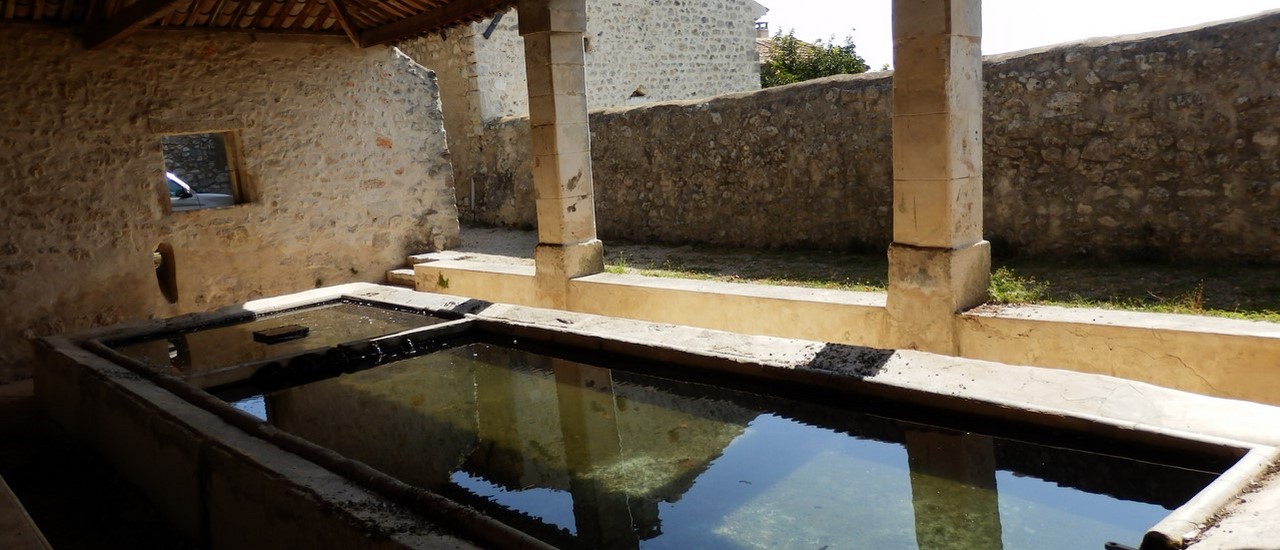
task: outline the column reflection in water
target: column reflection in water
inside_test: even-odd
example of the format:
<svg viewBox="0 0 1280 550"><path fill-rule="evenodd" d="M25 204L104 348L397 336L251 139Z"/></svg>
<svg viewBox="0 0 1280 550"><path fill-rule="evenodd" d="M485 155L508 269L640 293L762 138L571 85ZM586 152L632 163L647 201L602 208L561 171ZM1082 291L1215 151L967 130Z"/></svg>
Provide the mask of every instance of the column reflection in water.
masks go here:
<svg viewBox="0 0 1280 550"><path fill-rule="evenodd" d="M738 436L755 413L729 403L671 395L640 384L616 384L609 369L491 346L474 345L387 365L266 395L272 424L416 485L439 490L459 481L458 473L490 485L486 498L543 520L562 517L557 499L535 497L536 490L558 491L571 498L573 532L583 546L605 548L634 548L662 533L658 504L678 501L700 472ZM479 486L463 485L471 492Z"/></svg>
<svg viewBox="0 0 1280 550"><path fill-rule="evenodd" d="M612 490L600 477L593 475L600 466L619 463L622 457L621 435L618 428L617 409L614 402L613 383L610 370L561 360L553 360L562 433L578 536L585 545L598 548L638 548L640 540L632 523L632 516L628 497L624 492Z"/></svg>
<svg viewBox="0 0 1280 550"><path fill-rule="evenodd" d="M1002 549L1001 527L996 487L994 447L990 437L970 434L924 430L906 431L905 443L908 455L917 544L922 549L967 548Z"/></svg>

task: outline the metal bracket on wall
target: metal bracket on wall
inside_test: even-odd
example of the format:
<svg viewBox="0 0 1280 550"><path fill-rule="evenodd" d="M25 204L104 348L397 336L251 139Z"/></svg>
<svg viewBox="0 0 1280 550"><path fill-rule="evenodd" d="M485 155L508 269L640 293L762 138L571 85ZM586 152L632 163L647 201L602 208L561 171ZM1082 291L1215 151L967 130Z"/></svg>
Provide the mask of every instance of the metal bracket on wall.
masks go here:
<svg viewBox="0 0 1280 550"><path fill-rule="evenodd" d="M504 14L500 13L493 17L490 23L486 29L483 33L483 37L486 39L489 39L492 33L495 31L496 27L501 20Z"/></svg>

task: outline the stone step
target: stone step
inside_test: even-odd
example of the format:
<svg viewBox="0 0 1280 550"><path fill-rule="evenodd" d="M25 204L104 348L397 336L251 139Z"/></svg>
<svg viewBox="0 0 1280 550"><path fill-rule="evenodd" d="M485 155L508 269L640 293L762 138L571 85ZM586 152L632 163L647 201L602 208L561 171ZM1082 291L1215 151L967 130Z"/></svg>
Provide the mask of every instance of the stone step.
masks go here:
<svg viewBox="0 0 1280 550"><path fill-rule="evenodd" d="M389 270L386 277L387 283L391 285L402 286L412 288L415 286L414 279L414 270L411 268L402 268Z"/></svg>
<svg viewBox="0 0 1280 550"><path fill-rule="evenodd" d="M470 255L452 251L440 251L438 252L433 252L410 255L406 259L406 265L411 268L413 266L422 263L427 263L435 261L448 260L457 260L464 259Z"/></svg>

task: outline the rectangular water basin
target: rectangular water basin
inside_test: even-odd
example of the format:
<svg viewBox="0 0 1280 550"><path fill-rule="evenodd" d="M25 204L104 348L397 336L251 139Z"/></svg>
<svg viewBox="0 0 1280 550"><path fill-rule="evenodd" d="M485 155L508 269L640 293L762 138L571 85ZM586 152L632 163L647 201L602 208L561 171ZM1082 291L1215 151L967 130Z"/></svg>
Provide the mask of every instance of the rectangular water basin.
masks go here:
<svg viewBox="0 0 1280 550"><path fill-rule="evenodd" d="M109 341L105 344L120 354L199 386L215 385L226 379L239 379L245 374L236 372L265 363L284 361L311 352L329 349L337 345L444 323L460 316L435 314L352 300L336 300L264 315L249 314L228 318L220 323L164 333ZM273 343L261 341L259 334L281 327L293 327L307 329L300 336Z"/></svg>
<svg viewBox="0 0 1280 550"><path fill-rule="evenodd" d="M878 382L880 370L931 369L898 352L749 336L481 302L369 285L351 285L262 301L246 308L42 340L36 392L56 420L91 443L174 517L178 527L217 549L256 546L406 548L473 541L487 547L656 548L850 547L855 548L1101 548L1110 541L1144 549L1172 547L1275 458L1271 448L1072 414ZM288 325L309 326L307 336L272 345L253 341L253 332Z"/></svg>
<svg viewBox="0 0 1280 550"><path fill-rule="evenodd" d="M413 486L439 493L560 548L1100 548L1114 540L1137 548L1147 530L1210 483L1225 466L1206 461L1189 469L1024 442L980 433L897 420L829 403L814 403L643 374L647 371L671 372L670 366L562 349L556 346L474 328L418 344L418 348L442 350L385 362L306 366L338 375L317 380L313 372L261 370L253 381L211 390L242 411ZM339 353L328 360L347 362Z"/></svg>

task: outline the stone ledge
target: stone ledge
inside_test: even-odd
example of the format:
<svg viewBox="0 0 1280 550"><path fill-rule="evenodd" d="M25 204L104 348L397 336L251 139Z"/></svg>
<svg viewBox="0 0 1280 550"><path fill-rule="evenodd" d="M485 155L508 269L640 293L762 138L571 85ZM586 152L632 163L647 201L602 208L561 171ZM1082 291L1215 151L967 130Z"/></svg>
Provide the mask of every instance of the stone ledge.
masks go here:
<svg viewBox="0 0 1280 550"><path fill-rule="evenodd" d="M1055 306L1023 305L1010 306L991 305L964 312L963 317L1007 318L1060 323L1074 323L1132 328L1151 329L1224 335L1280 339L1280 324L1267 322L1184 314L1160 313L1090 308L1075 308Z"/></svg>
<svg viewBox="0 0 1280 550"><path fill-rule="evenodd" d="M415 281L414 272L412 268L401 268L401 269L388 270L386 279L388 284L413 288Z"/></svg>
<svg viewBox="0 0 1280 550"><path fill-rule="evenodd" d="M873 307L884 307L886 297L884 292L868 292L767 285L673 278L653 277L630 274L603 273L574 279L575 282L605 284L626 287L638 287L696 292L711 294L741 296Z"/></svg>
<svg viewBox="0 0 1280 550"><path fill-rule="evenodd" d="M1280 332L1279 324L1198 316L1042 306L1013 307L988 307L956 316L960 356L1108 375L1207 395L1280 404Z"/></svg>
<svg viewBox="0 0 1280 550"><path fill-rule="evenodd" d="M51 546L3 478L0 478L0 547L9 550L50 550Z"/></svg>

